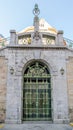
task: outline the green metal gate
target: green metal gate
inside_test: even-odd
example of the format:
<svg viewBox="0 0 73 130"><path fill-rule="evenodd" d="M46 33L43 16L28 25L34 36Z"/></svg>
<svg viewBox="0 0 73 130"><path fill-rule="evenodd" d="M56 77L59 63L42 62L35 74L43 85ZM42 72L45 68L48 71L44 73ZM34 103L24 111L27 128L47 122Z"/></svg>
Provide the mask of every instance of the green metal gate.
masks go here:
<svg viewBox="0 0 73 130"><path fill-rule="evenodd" d="M30 66L29 65L26 69L24 73L24 79L23 94L23 115L22 120L25 121L47 121L52 119L51 114L52 109L51 108L51 77L49 71L45 65L40 62L36 62L32 63Z"/></svg>

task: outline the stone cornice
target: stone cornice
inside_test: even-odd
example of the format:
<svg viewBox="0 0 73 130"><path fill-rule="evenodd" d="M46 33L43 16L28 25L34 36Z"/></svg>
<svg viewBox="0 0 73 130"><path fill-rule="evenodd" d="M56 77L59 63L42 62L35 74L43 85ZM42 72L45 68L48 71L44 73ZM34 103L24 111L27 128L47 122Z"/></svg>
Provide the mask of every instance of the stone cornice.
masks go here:
<svg viewBox="0 0 73 130"><path fill-rule="evenodd" d="M34 49L62 49L71 50L66 46L64 46L60 45L62 46L58 45L35 45L37 46L31 45L21 45L15 44L17 45L8 45L7 48L18 48L23 49L21 48L25 49L29 49L27 48ZM72 48L72 50L73 50L73 49Z"/></svg>
<svg viewBox="0 0 73 130"><path fill-rule="evenodd" d="M35 45L37 46L31 45L21 45L17 44L15 45L7 45L7 46L0 49L0 52L8 48L9 48L13 49L11 48L19 49L47 49L45 50L50 49L56 50L54 49L59 50L67 50L73 52L73 49L68 47L69 46L56 45Z"/></svg>

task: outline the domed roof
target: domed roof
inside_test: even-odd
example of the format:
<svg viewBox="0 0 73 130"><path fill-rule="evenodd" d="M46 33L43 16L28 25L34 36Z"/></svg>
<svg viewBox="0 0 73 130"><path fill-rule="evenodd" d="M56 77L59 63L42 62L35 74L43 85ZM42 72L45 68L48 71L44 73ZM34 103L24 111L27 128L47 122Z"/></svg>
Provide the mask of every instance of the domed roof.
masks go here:
<svg viewBox="0 0 73 130"><path fill-rule="evenodd" d="M40 19L39 22L39 32L46 32L54 34L57 34L57 30L46 22L45 19ZM26 28L19 32L20 33L33 32L34 30L34 26L30 26Z"/></svg>

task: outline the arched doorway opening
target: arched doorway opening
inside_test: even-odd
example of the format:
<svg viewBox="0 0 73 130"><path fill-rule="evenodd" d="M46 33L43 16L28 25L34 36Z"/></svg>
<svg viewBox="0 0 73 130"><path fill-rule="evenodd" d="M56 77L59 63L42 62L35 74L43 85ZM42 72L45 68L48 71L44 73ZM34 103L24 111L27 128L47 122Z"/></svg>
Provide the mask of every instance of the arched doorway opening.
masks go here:
<svg viewBox="0 0 73 130"><path fill-rule="evenodd" d="M52 120L52 115L51 100L51 77L50 72L48 68L44 63L37 61L30 63L26 68L25 72L24 73L24 77L23 92L23 108L22 121L47 121Z"/></svg>

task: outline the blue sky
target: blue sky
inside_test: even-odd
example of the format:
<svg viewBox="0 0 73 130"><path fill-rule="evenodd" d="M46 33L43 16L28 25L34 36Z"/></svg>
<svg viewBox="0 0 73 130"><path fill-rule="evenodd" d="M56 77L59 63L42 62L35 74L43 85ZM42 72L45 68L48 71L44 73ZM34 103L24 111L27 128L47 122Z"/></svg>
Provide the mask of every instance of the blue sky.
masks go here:
<svg viewBox="0 0 73 130"><path fill-rule="evenodd" d="M58 30L63 30L64 32L64 37L68 38L73 40L73 0L0 0L0 34L4 35L5 37L9 37L10 34L9 33L10 29L15 29L17 32L22 30L26 27L32 25L33 25L33 19L34 15L33 15L32 11L34 7L35 3L37 3L40 9L40 13L39 18L44 18L50 25L54 27Z"/></svg>

